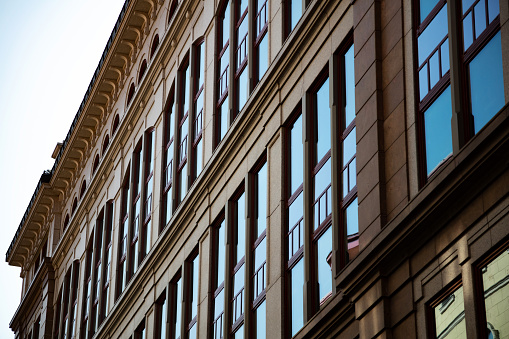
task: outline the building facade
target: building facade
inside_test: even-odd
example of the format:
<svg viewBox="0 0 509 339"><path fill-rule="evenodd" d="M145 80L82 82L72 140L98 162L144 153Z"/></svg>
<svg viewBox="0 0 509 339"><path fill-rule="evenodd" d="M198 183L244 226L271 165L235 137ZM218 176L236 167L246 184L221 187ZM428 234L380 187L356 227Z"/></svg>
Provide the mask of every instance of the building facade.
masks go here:
<svg viewBox="0 0 509 339"><path fill-rule="evenodd" d="M10 324L16 338L333 338L413 337L424 338L509 338L509 2L496 0L126 0L97 68L65 140L55 148L53 169L44 172L5 257L10 265L21 267L22 296Z"/></svg>

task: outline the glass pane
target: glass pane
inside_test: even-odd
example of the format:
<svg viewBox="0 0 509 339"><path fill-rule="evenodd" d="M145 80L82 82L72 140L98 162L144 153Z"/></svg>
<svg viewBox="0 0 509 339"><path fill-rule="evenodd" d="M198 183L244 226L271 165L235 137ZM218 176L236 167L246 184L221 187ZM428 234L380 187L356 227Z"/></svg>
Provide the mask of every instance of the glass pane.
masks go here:
<svg viewBox="0 0 509 339"><path fill-rule="evenodd" d="M245 197L244 192L239 198L236 205L237 209L237 217L236 221L237 225L236 234L236 263L240 261L240 260L245 254L245 228L246 224L245 219Z"/></svg>
<svg viewBox="0 0 509 339"><path fill-rule="evenodd" d="M358 223L358 202L357 198L346 208L345 217L346 218L345 222L347 230L347 234L348 236L356 234L359 232Z"/></svg>
<svg viewBox="0 0 509 339"><path fill-rule="evenodd" d="M447 7L445 4L440 11L426 28L420 35L418 38L418 53L419 67L431 53L448 34L447 13Z"/></svg>
<svg viewBox="0 0 509 339"><path fill-rule="evenodd" d="M463 313L464 313L463 290L462 286L445 298L443 302L442 302L434 308L436 332L437 338L445 339L454 338L466 338L466 332L465 319Z"/></svg>
<svg viewBox="0 0 509 339"><path fill-rule="evenodd" d="M491 23L499 14L499 0L488 0L488 9L489 23Z"/></svg>
<svg viewBox="0 0 509 339"><path fill-rule="evenodd" d="M350 178L349 185L349 190L356 186L356 159L355 159L350 163L348 171L349 173L349 180Z"/></svg>
<svg viewBox="0 0 509 339"><path fill-rule="evenodd" d="M470 83L470 89L472 108L472 113L474 117L474 125L476 134L505 104L501 46L501 34L499 31L486 46L479 53L469 65Z"/></svg>
<svg viewBox="0 0 509 339"><path fill-rule="evenodd" d="M262 40L259 45L258 50L258 78L260 81L268 68L269 57L268 40L268 34L265 34L264 38Z"/></svg>
<svg viewBox="0 0 509 339"><path fill-rule="evenodd" d="M196 322L191 329L189 331L189 335L188 339L195 339L197 334L196 331L197 331L197 327Z"/></svg>
<svg viewBox="0 0 509 339"><path fill-rule="evenodd" d="M238 79L237 91L238 89L238 105L239 113L245 104L249 95L248 76L248 72L246 67Z"/></svg>
<svg viewBox="0 0 509 339"><path fill-rule="evenodd" d="M447 38L441 46L441 61L442 71L441 76L443 77L447 72L450 68L449 55L449 43Z"/></svg>
<svg viewBox="0 0 509 339"><path fill-rule="evenodd" d="M259 244L256 248L255 251L255 263L254 267L255 271L257 270L265 263L266 259L266 236Z"/></svg>
<svg viewBox="0 0 509 339"><path fill-rule="evenodd" d="M507 338L509 327L507 319L509 319L509 306L508 302L509 290L509 285L507 282L509 275L508 269L509 267L509 251L505 250L494 260L482 269L482 277L484 292L484 297L486 316L486 321L490 324L492 329L499 331L500 338Z"/></svg>
<svg viewBox="0 0 509 339"><path fill-rule="evenodd" d="M425 65L419 72L419 86L420 100L421 102L428 92L428 72L427 74L428 67L426 63Z"/></svg>
<svg viewBox="0 0 509 339"><path fill-rule="evenodd" d="M345 117L345 124L344 128L350 125L355 117L355 87L354 64L354 49L352 45L345 54Z"/></svg>
<svg viewBox="0 0 509 339"><path fill-rule="evenodd" d="M430 77L430 87L433 88L439 80L440 78L439 60L438 55L438 51L436 51L432 56L429 61Z"/></svg>
<svg viewBox="0 0 509 339"><path fill-rule="evenodd" d="M244 333L243 324L235 333L234 335L234 339L243 339L244 337Z"/></svg>
<svg viewBox="0 0 509 339"><path fill-rule="evenodd" d="M223 23L222 31L222 35L223 41L222 40L223 47L229 39L229 32L230 16L230 12L229 1L227 1L227 5L225 9Z"/></svg>
<svg viewBox="0 0 509 339"><path fill-rule="evenodd" d="M293 30L302 15L302 0L291 0L291 13L290 24L291 30Z"/></svg>
<svg viewBox="0 0 509 339"><path fill-rule="evenodd" d="M173 308L175 311L175 321L174 326L175 336L173 337L177 338L180 337L181 333L181 316L182 312L181 291L181 280L179 279L176 284L175 289L176 297L175 299L176 303Z"/></svg>
<svg viewBox="0 0 509 339"><path fill-rule="evenodd" d="M344 140L343 143L343 166L344 166L355 156L356 152L356 128L353 128L352 130Z"/></svg>
<svg viewBox="0 0 509 339"><path fill-rule="evenodd" d="M261 339L266 338L266 303L265 301L261 304L260 304L256 310L255 314L256 322L256 338Z"/></svg>
<svg viewBox="0 0 509 339"><path fill-rule="evenodd" d="M316 141L316 164L320 161L331 148L331 136L330 118L329 95L329 80L327 79L320 88L316 94L315 99L316 117L317 125L315 141Z"/></svg>
<svg viewBox="0 0 509 339"><path fill-rule="evenodd" d="M427 174L429 175L440 163L452 153L452 142L451 127L452 109L450 85L424 113L426 148Z"/></svg>
<svg viewBox="0 0 509 339"><path fill-rule="evenodd" d="M470 8L476 0L462 0L462 4L463 14L465 14L467 10L471 9Z"/></svg>
<svg viewBox="0 0 509 339"><path fill-rule="evenodd" d="M223 139L228 129L228 98L226 98L224 102L222 104L220 110L220 115L221 113L220 120L220 136L221 140Z"/></svg>
<svg viewBox="0 0 509 339"><path fill-rule="evenodd" d="M438 0L421 0L420 3L420 22L421 22L428 16L431 11L436 5L438 2Z"/></svg>
<svg viewBox="0 0 509 339"><path fill-rule="evenodd" d="M302 116L299 116L292 127L290 140L291 174L291 190L290 195L296 192L297 188L303 183L303 168L304 164L303 157L302 128Z"/></svg>
<svg viewBox="0 0 509 339"><path fill-rule="evenodd" d="M486 29L486 12L485 1L483 0L478 3L477 3L474 8L475 20L475 26L476 38L478 38L481 33Z"/></svg>
<svg viewBox="0 0 509 339"><path fill-rule="evenodd" d="M290 308L292 313L291 316L291 332L293 337L302 327L303 325L303 312L304 306L303 302L304 296L304 264L304 260L301 259L291 270L291 306Z"/></svg>
<svg viewBox="0 0 509 339"><path fill-rule="evenodd" d="M466 51L470 46L473 42L473 33L472 16L472 12L471 12L464 18L463 23L463 36L464 50Z"/></svg>
<svg viewBox="0 0 509 339"><path fill-rule="evenodd" d="M317 264L318 274L319 294L319 298L320 304L324 302L330 295L332 291L332 274L330 262L330 257L332 250L332 227L328 227L330 228L321 236L317 242Z"/></svg>
<svg viewBox="0 0 509 339"><path fill-rule="evenodd" d="M315 177L314 184L314 197L315 201L319 198L321 194L325 191L330 184L331 182L331 162L330 157L327 161L321 168L318 172Z"/></svg>
<svg viewBox="0 0 509 339"><path fill-rule="evenodd" d="M264 164L262 168L259 171L257 177L257 202L256 225L256 229L255 233L256 239L261 235L266 228L267 208L267 187L268 183L267 172L267 164Z"/></svg>
<svg viewBox="0 0 509 339"><path fill-rule="evenodd" d="M192 295L191 316L193 319L197 314L198 306L197 308L198 302L198 296L199 274L199 256L197 255L193 262L193 268Z"/></svg>
<svg viewBox="0 0 509 339"><path fill-rule="evenodd" d="M220 226L217 233L218 238L217 245L217 260L216 264L217 268L217 278L215 288L217 288L224 280L225 275L224 271L225 255L225 233L224 220Z"/></svg>
<svg viewBox="0 0 509 339"><path fill-rule="evenodd" d="M300 224L300 228L298 227L293 231L292 236L289 240L292 243L289 243L289 253L288 260L292 257L303 244L303 226L302 222L303 214L303 193L301 192L290 206L288 212L289 223L288 227L288 231L292 230L299 222Z"/></svg>

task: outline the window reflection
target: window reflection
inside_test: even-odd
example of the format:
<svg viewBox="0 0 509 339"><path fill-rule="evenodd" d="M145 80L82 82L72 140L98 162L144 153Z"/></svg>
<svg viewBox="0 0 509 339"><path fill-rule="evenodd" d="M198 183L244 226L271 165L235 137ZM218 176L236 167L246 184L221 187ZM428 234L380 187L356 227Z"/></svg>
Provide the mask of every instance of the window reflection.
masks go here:
<svg viewBox="0 0 509 339"><path fill-rule="evenodd" d="M445 297L442 302L438 303L433 309L435 317L435 329L436 337L441 339L460 338L466 338L466 332L464 308L463 295L463 287L461 286L450 294Z"/></svg>

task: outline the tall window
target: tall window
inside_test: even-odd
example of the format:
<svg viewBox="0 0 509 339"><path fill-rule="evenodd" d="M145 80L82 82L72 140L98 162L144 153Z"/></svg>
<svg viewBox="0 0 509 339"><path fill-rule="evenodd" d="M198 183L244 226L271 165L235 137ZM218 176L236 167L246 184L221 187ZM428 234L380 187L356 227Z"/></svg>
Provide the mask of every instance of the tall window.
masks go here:
<svg viewBox="0 0 509 339"><path fill-rule="evenodd" d="M60 331L60 326L61 308L63 288L63 285L60 289L55 307L55 313L53 327L53 338L55 339L59 339Z"/></svg>
<svg viewBox="0 0 509 339"><path fill-rule="evenodd" d="M103 261L104 262L103 269L101 273L103 278L102 295L100 304L99 319L100 323L107 317L108 313L109 300L111 280L111 276L110 272L112 253L112 245L113 239L112 234L113 220L113 216L114 208L113 201L106 202L105 213L104 240Z"/></svg>
<svg viewBox="0 0 509 339"><path fill-rule="evenodd" d="M216 146L224 137L228 128L228 117L229 107L228 103L229 85L229 47L230 35L229 31L230 23L230 11L229 0L224 0L222 6L224 7L219 12L218 18L217 47L218 52L217 67L218 68L216 91L217 93L215 119L215 128L216 134L215 138Z"/></svg>
<svg viewBox="0 0 509 339"><path fill-rule="evenodd" d="M203 144L202 140L203 124L204 92L204 71L205 67L204 58L204 43L202 40L200 43L194 46L194 59L193 63L194 71L193 98L193 117L192 140L193 140L192 147L192 180L195 180L201 172L202 168Z"/></svg>
<svg viewBox="0 0 509 339"><path fill-rule="evenodd" d="M143 207L143 224L141 232L141 251L140 262L149 251L151 246L151 236L152 224L151 220L152 214L153 181L154 167L154 144L155 140L154 135L154 130L152 129L145 133L145 143L144 164L143 197L144 202Z"/></svg>
<svg viewBox="0 0 509 339"><path fill-rule="evenodd" d="M185 290L186 290L185 309L185 324L186 338L193 339L197 338L197 323L198 303L199 267L199 255L197 251L186 261L185 270L186 278L187 280Z"/></svg>
<svg viewBox="0 0 509 339"><path fill-rule="evenodd" d="M269 59L268 36L268 0L255 0L255 6L256 10L254 23L255 27L254 54L254 73L255 83L259 82L265 73L268 67Z"/></svg>
<svg viewBox="0 0 509 339"><path fill-rule="evenodd" d="M102 239L103 232L104 210L103 208L100 212L96 222L95 233L94 258L94 269L92 273L93 287L92 303L91 316L91 334L93 335L97 329L100 323L99 320L99 313L98 315L100 294L102 287L101 283L102 261Z"/></svg>
<svg viewBox="0 0 509 339"><path fill-rule="evenodd" d="M92 291L92 272L94 241L94 233L92 232L86 252L85 267L85 271L83 293L82 309L81 332L81 339L87 339L89 336L90 300Z"/></svg>
<svg viewBox="0 0 509 339"><path fill-rule="evenodd" d="M267 203L267 186L268 180L265 159L263 159L264 162L256 168L250 179L252 181L251 185L252 189L251 196L251 215L252 255L252 270L250 275L252 278L252 287L250 303L252 307L253 322L252 323L256 338L265 338L266 334L266 259L266 239Z"/></svg>
<svg viewBox="0 0 509 339"><path fill-rule="evenodd" d="M235 86L233 120L242 109L246 102L249 95L249 78L247 69L248 57L248 0L234 0L235 26L235 35L236 47L234 59L235 61L235 80L234 78Z"/></svg>
<svg viewBox="0 0 509 339"><path fill-rule="evenodd" d="M67 338L68 333L69 315L69 299L71 294L70 290L71 276L72 269L69 269L65 275L64 282L62 288L62 298L61 313L60 318L56 320L59 321L59 325L61 336L61 338Z"/></svg>
<svg viewBox="0 0 509 339"><path fill-rule="evenodd" d="M78 297L78 291L77 293L79 282L79 269L80 269L78 259L72 265L71 283L70 300L70 306L68 324L69 322L69 334L66 338L74 339L76 335L77 329L76 324ZM38 334L37 336L34 329L34 338L38 338Z"/></svg>
<svg viewBox="0 0 509 339"><path fill-rule="evenodd" d="M128 279L130 279L135 273L138 267L139 259L139 235L141 211L141 198L142 176L141 164L142 144L142 140L140 140L134 151L133 157L132 174L132 197L130 228L131 226L129 237L130 243L129 252Z"/></svg>
<svg viewBox="0 0 509 339"><path fill-rule="evenodd" d="M177 339L182 338L182 285L181 272L179 271L171 281L169 289L169 325L170 339Z"/></svg>
<svg viewBox="0 0 509 339"><path fill-rule="evenodd" d="M304 0L284 0L284 31L285 39L292 32L303 13L303 6Z"/></svg>
<svg viewBox="0 0 509 339"><path fill-rule="evenodd" d="M163 162L162 179L163 185L161 209L162 216L160 226L160 231L168 224L173 212L172 200L173 172L173 156L174 124L175 101L174 100L174 90L173 86L170 92L166 109L164 115L164 128L163 151Z"/></svg>
<svg viewBox="0 0 509 339"><path fill-rule="evenodd" d="M135 331L134 335L134 339L145 339L146 337L145 321L143 320L138 326Z"/></svg>
<svg viewBox="0 0 509 339"><path fill-rule="evenodd" d="M230 201L231 208L230 221L231 226L229 232L231 247L231 251L230 255L232 266L230 274L231 280L231 287L230 295L228 299L231 307L231 318L229 321L231 334L236 337L238 336L243 337L244 317L244 308L245 298L244 287L246 244L246 239L245 194L241 189L234 197L234 200Z"/></svg>
<svg viewBox="0 0 509 339"><path fill-rule="evenodd" d="M156 332L155 334L155 338L162 339L166 339L168 335L167 328L167 308L168 308L166 296L166 291L164 291L156 301L155 318L155 328Z"/></svg>
<svg viewBox="0 0 509 339"><path fill-rule="evenodd" d="M458 282L441 295L438 299L430 304L429 315L429 319L435 323L428 327L429 331L429 337L436 338L442 338L446 339L451 338L466 338L466 328L464 310L463 286Z"/></svg>
<svg viewBox="0 0 509 339"><path fill-rule="evenodd" d="M187 58L179 72L180 76L178 90L179 99L178 140L178 153L177 160L178 158L177 177L177 202L180 203L184 198L187 192L187 165L188 133L189 98L190 100L188 83L189 75L189 61Z"/></svg>
<svg viewBox="0 0 509 339"><path fill-rule="evenodd" d="M130 173L128 169L125 175L122 187L121 198L121 210L120 225L119 236L118 259L116 290L116 299L126 287L128 275L127 274L127 262L129 219L130 184Z"/></svg>
<svg viewBox="0 0 509 339"><path fill-rule="evenodd" d="M453 143L461 146L484 126L505 104L502 65L499 6L499 0L465 0L448 3L444 0L420 1L418 8L417 44L418 50L417 57L419 85L419 123L423 126L421 136L421 183L425 181L453 153ZM453 31L449 31L448 18L457 16L447 14L451 11L459 14L460 25L451 25ZM459 86L462 90L454 90L450 86ZM451 83L451 75L459 81ZM450 45L454 52L449 56ZM457 95L461 96L453 101L452 97ZM453 102L457 102L459 107L453 107ZM458 54L456 50L464 51ZM453 135L452 130L458 131Z"/></svg>
<svg viewBox="0 0 509 339"><path fill-rule="evenodd" d="M286 183L287 191L286 196L288 228L287 239L288 252L287 263L289 286L287 297L289 302L290 318L290 322L289 326L291 335L295 335L302 327L304 323L303 303L304 299L303 290L304 292L304 253L303 249L304 245L303 198L303 180L304 174L303 170L304 158L303 160L304 149L302 139L302 120L300 108L297 117L290 125L288 129L287 146L287 152L288 164L286 167L288 172L287 176L289 182Z"/></svg>
<svg viewBox="0 0 509 339"><path fill-rule="evenodd" d="M225 268L226 259L225 254L226 246L225 239L226 241L224 216L220 215L220 220L214 228L213 239L213 254L214 263L213 261L214 268L212 271L212 284L214 293L213 320L212 327L213 339L219 339L224 337L223 321L225 308L224 305L225 299L224 290Z"/></svg>

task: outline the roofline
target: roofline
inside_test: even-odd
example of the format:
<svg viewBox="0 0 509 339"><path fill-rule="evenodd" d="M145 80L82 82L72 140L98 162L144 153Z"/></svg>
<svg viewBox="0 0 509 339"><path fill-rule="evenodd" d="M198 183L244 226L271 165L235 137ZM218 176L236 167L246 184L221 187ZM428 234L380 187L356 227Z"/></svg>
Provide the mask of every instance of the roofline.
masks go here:
<svg viewBox="0 0 509 339"><path fill-rule="evenodd" d="M6 262L9 262L9 258L16 243L23 227L33 206L35 199L41 188L43 183L49 183L59 163L71 137L77 125L82 113L100 73L117 33L118 33L121 23L127 11L127 9L131 0L125 0L124 4L111 33L101 57L83 99L75 116L72 122L69 130L56 157L51 170L45 170L42 175L37 185L16 232L6 253Z"/></svg>

